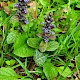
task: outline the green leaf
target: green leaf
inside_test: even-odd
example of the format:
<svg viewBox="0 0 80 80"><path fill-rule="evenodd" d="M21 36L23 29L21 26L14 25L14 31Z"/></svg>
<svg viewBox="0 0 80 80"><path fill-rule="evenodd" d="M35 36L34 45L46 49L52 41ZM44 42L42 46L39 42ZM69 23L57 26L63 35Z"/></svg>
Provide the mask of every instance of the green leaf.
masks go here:
<svg viewBox="0 0 80 80"><path fill-rule="evenodd" d="M57 32L61 32L62 30L58 28L55 28L54 31Z"/></svg>
<svg viewBox="0 0 80 80"><path fill-rule="evenodd" d="M16 61L12 59L11 60L7 60L6 63L7 65L11 65L11 66L15 64Z"/></svg>
<svg viewBox="0 0 80 80"><path fill-rule="evenodd" d="M23 78L20 79L22 80L31 80L33 79L23 77Z"/></svg>
<svg viewBox="0 0 80 80"><path fill-rule="evenodd" d="M39 49L41 52L45 52L47 47L47 43L43 42L42 40L39 46Z"/></svg>
<svg viewBox="0 0 80 80"><path fill-rule="evenodd" d="M30 47L38 49L39 45L41 40L38 38L29 38L27 41L27 43Z"/></svg>
<svg viewBox="0 0 80 80"><path fill-rule="evenodd" d="M16 31L11 31L13 32L8 33L7 39L7 43L10 44L15 42L17 35Z"/></svg>
<svg viewBox="0 0 80 80"><path fill-rule="evenodd" d="M39 0L41 4L45 7L47 7L49 5L49 1L47 0Z"/></svg>
<svg viewBox="0 0 80 80"><path fill-rule="evenodd" d="M18 27L19 25L18 18L16 16L12 16L10 20L10 23L13 24L13 27Z"/></svg>
<svg viewBox="0 0 80 80"><path fill-rule="evenodd" d="M14 54L20 57L28 57L33 56L34 50L25 44L22 45L22 46L17 49L14 48Z"/></svg>
<svg viewBox="0 0 80 80"><path fill-rule="evenodd" d="M75 58L76 64L76 66L79 70L80 68L80 54L78 54Z"/></svg>
<svg viewBox="0 0 80 80"><path fill-rule="evenodd" d="M5 64L10 65L10 61L9 60L5 62L7 63Z"/></svg>
<svg viewBox="0 0 80 80"><path fill-rule="evenodd" d="M37 50L36 50L34 55L34 59L35 63L39 66L43 66L43 65L45 62L47 58L47 55L42 53Z"/></svg>
<svg viewBox="0 0 80 80"><path fill-rule="evenodd" d="M54 80L54 79L58 74L58 72L56 68L52 63L48 62L46 62L43 67L43 71L45 74L47 78L47 80Z"/></svg>
<svg viewBox="0 0 80 80"><path fill-rule="evenodd" d="M76 6L78 8L80 8L80 2L78 2Z"/></svg>
<svg viewBox="0 0 80 80"><path fill-rule="evenodd" d="M12 59L10 61L10 65L13 66L16 62L16 60Z"/></svg>
<svg viewBox="0 0 80 80"><path fill-rule="evenodd" d="M28 32L29 29L28 24L27 25L23 25L22 29L23 29L24 32Z"/></svg>
<svg viewBox="0 0 80 80"><path fill-rule="evenodd" d="M69 67L66 67L66 68L64 66L57 67L57 70L58 70L59 74L62 75L63 77L68 77L68 76L71 76L71 73L72 73ZM65 69L64 68L65 68Z"/></svg>
<svg viewBox="0 0 80 80"><path fill-rule="evenodd" d="M15 42L14 41L14 45L13 45L15 49L19 48L20 47L26 43L27 38L25 34L22 34L18 35L18 36Z"/></svg>
<svg viewBox="0 0 80 80"><path fill-rule="evenodd" d="M41 78L36 79L39 80L41 80Z"/></svg>
<svg viewBox="0 0 80 80"><path fill-rule="evenodd" d="M2 56L0 59L0 67L3 63L4 62Z"/></svg>
<svg viewBox="0 0 80 80"><path fill-rule="evenodd" d="M21 77L22 76L20 76L17 74L16 73L13 69L9 68L5 68L4 67L0 68L0 80L16 80Z"/></svg>
<svg viewBox="0 0 80 80"><path fill-rule="evenodd" d="M15 3L11 3L9 0L8 2L8 6L9 8L13 8L14 4Z"/></svg>
<svg viewBox="0 0 80 80"><path fill-rule="evenodd" d="M46 51L54 51L59 47L59 43L55 41L51 41L49 42L48 42Z"/></svg>
<svg viewBox="0 0 80 80"><path fill-rule="evenodd" d="M33 56L34 52L34 49L30 48L26 43L26 41L27 39L25 34L21 34L23 35L19 35L15 43L14 44L14 54L20 57L28 57Z"/></svg>

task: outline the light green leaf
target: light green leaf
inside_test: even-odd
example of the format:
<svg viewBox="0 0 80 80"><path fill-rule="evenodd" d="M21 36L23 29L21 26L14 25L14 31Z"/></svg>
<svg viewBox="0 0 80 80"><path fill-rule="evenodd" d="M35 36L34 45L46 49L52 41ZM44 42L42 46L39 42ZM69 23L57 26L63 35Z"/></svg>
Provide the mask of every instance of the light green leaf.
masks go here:
<svg viewBox="0 0 80 80"><path fill-rule="evenodd" d="M61 32L62 30L58 28L55 28L54 31L57 32Z"/></svg>
<svg viewBox="0 0 80 80"><path fill-rule="evenodd" d="M41 80L41 78L36 79L39 80Z"/></svg>
<svg viewBox="0 0 80 80"><path fill-rule="evenodd" d="M22 80L31 80L33 79L23 77L23 78L20 79Z"/></svg>
<svg viewBox="0 0 80 80"><path fill-rule="evenodd" d="M7 63L5 64L10 65L10 61L9 60L5 62Z"/></svg>
<svg viewBox="0 0 80 80"><path fill-rule="evenodd" d="M76 6L78 8L80 8L80 2L78 2Z"/></svg>
<svg viewBox="0 0 80 80"><path fill-rule="evenodd" d="M9 8L13 8L14 4L15 3L11 3L9 0L8 2L8 6Z"/></svg>
<svg viewBox="0 0 80 80"><path fill-rule="evenodd" d="M39 45L41 40L38 38L29 38L27 41L27 43L30 47L38 49Z"/></svg>
<svg viewBox="0 0 80 80"><path fill-rule="evenodd" d="M11 65L11 66L15 64L16 61L13 59L9 60L7 60L6 63L7 65Z"/></svg>
<svg viewBox="0 0 80 80"><path fill-rule="evenodd" d="M15 42L17 35L16 31L11 31L13 32L8 33L7 39L7 43L10 44Z"/></svg>
<svg viewBox="0 0 80 80"><path fill-rule="evenodd" d="M27 37L26 39L26 34L22 34L18 35L18 36L15 42L14 41L14 45L13 45L15 49L19 48L20 47L26 43Z"/></svg>
<svg viewBox="0 0 80 80"><path fill-rule="evenodd" d="M14 54L21 57L28 57L33 56L34 52L34 49L30 48L26 43L26 39L27 41L26 36L25 34L21 34L23 35L19 35L15 43L14 44Z"/></svg>
<svg viewBox="0 0 80 80"><path fill-rule="evenodd" d="M43 71L45 74L47 78L47 80L54 80L54 79L58 74L58 72L56 68L52 63L48 62L46 62L43 67Z"/></svg>
<svg viewBox="0 0 80 80"><path fill-rule="evenodd" d="M41 52L45 52L47 47L47 43L43 42L42 40L39 46L39 49Z"/></svg>
<svg viewBox="0 0 80 80"><path fill-rule="evenodd" d="M75 58L76 62L76 66L79 70L80 68L80 54L78 54Z"/></svg>
<svg viewBox="0 0 80 80"><path fill-rule="evenodd" d="M49 1L47 0L39 0L41 4L45 7L47 7L49 5Z"/></svg>
<svg viewBox="0 0 80 80"><path fill-rule="evenodd" d="M13 69L9 68L5 68L4 67L0 68L0 80L16 80L21 77L22 76L20 76L17 74L16 73Z"/></svg>
<svg viewBox="0 0 80 80"><path fill-rule="evenodd" d="M25 44L22 45L22 46L17 49L14 48L14 54L20 57L28 57L33 56L34 50Z"/></svg>
<svg viewBox="0 0 80 80"><path fill-rule="evenodd" d="M54 51L59 47L59 43L55 41L51 41L49 42L48 42L46 51Z"/></svg>
<svg viewBox="0 0 80 80"><path fill-rule="evenodd" d="M58 71L60 75L63 75L61 76L66 77L71 76L71 72L72 73L69 67L66 67L64 70L64 66L61 66L57 68Z"/></svg>
<svg viewBox="0 0 80 80"><path fill-rule="evenodd" d="M15 64L16 62L16 60L12 59L11 58L10 63L11 66Z"/></svg>
<svg viewBox="0 0 80 80"><path fill-rule="evenodd" d="M47 58L47 55L38 51L39 50L36 50L34 55L34 59L35 63L39 66L43 66L43 65L45 62Z"/></svg>

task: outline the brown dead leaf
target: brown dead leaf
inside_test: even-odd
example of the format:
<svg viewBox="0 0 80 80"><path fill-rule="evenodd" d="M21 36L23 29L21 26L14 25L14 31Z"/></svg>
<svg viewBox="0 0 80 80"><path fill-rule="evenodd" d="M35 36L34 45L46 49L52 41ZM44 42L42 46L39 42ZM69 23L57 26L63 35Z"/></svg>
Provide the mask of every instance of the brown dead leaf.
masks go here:
<svg viewBox="0 0 80 80"><path fill-rule="evenodd" d="M76 77L77 77L78 71L74 72L73 76Z"/></svg>
<svg viewBox="0 0 80 80"><path fill-rule="evenodd" d="M40 38L42 38L42 34L39 33L35 35L38 36Z"/></svg>
<svg viewBox="0 0 80 80"><path fill-rule="evenodd" d="M66 19L66 16L61 16L60 20Z"/></svg>
<svg viewBox="0 0 80 80"><path fill-rule="evenodd" d="M64 27L63 31L61 32L64 33L67 31L67 27Z"/></svg>
<svg viewBox="0 0 80 80"><path fill-rule="evenodd" d="M55 80L57 80L57 78L52 79Z"/></svg>
<svg viewBox="0 0 80 80"><path fill-rule="evenodd" d="M32 13L32 17L33 19L37 18L36 13L36 2L34 1L31 2L27 5L30 6L29 11L30 11L34 12Z"/></svg>
<svg viewBox="0 0 80 80"><path fill-rule="evenodd" d="M28 2L28 7L29 5L31 9L32 7L35 11L36 7L36 3L37 2L33 1L29 3Z"/></svg>
<svg viewBox="0 0 80 80"><path fill-rule="evenodd" d="M15 68L14 70L18 75L20 72L18 68Z"/></svg>
<svg viewBox="0 0 80 80"><path fill-rule="evenodd" d="M4 7L4 12L9 15L10 15L10 9L8 7Z"/></svg>
<svg viewBox="0 0 80 80"><path fill-rule="evenodd" d="M49 39L54 40L56 39L56 36L52 35L51 36L50 34Z"/></svg>
<svg viewBox="0 0 80 80"><path fill-rule="evenodd" d="M63 12L66 12L64 13L68 12L68 9L67 8L63 8Z"/></svg>
<svg viewBox="0 0 80 80"><path fill-rule="evenodd" d="M8 6L8 3L6 2L1 2L0 4L0 8L3 9L6 14L10 15L10 9L6 6Z"/></svg>
<svg viewBox="0 0 80 80"><path fill-rule="evenodd" d="M79 80L76 76L75 80Z"/></svg>
<svg viewBox="0 0 80 80"><path fill-rule="evenodd" d="M36 15L36 10L34 10L32 16L33 19L38 17Z"/></svg>
<svg viewBox="0 0 80 80"><path fill-rule="evenodd" d="M0 8L5 7L3 6L8 6L8 3L4 2L1 2L0 4Z"/></svg>

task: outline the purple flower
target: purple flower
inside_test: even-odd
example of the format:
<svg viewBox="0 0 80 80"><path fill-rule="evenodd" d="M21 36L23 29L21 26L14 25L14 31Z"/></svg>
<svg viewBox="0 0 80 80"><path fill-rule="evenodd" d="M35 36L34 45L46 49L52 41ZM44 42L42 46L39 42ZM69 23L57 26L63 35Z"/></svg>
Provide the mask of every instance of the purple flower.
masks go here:
<svg viewBox="0 0 80 80"><path fill-rule="evenodd" d="M43 32L45 33L49 33L49 29L47 28L43 28Z"/></svg>
<svg viewBox="0 0 80 80"><path fill-rule="evenodd" d="M26 14L27 13L27 9L24 9L24 13Z"/></svg>
<svg viewBox="0 0 80 80"><path fill-rule="evenodd" d="M50 20L46 20L46 21L49 25L51 22Z"/></svg>
<svg viewBox="0 0 80 80"><path fill-rule="evenodd" d="M28 0L24 0L24 2L28 2Z"/></svg>
<svg viewBox="0 0 80 80"><path fill-rule="evenodd" d="M46 36L43 40L45 40L43 41L47 43L49 41L47 37Z"/></svg>
<svg viewBox="0 0 80 80"><path fill-rule="evenodd" d="M51 32L52 35L56 34L54 33L56 32Z"/></svg>
<svg viewBox="0 0 80 80"><path fill-rule="evenodd" d="M13 6L16 8L18 8L19 4L18 3Z"/></svg>
<svg viewBox="0 0 80 80"><path fill-rule="evenodd" d="M28 24L28 21L26 20L23 22L26 24Z"/></svg>

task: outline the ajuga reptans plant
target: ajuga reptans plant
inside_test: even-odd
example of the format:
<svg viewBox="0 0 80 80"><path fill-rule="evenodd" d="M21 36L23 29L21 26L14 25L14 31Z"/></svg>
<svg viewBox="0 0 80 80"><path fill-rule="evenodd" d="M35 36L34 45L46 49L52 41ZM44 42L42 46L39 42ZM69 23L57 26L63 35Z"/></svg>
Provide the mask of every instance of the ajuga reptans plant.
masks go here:
<svg viewBox="0 0 80 80"><path fill-rule="evenodd" d="M19 18L19 22L23 24L27 24L28 23L28 19L27 21L24 15L25 14L27 14L27 10L26 3L29 1L27 0L18 0L18 3L17 3L13 6L18 9L16 13L16 14L18 17Z"/></svg>
<svg viewBox="0 0 80 80"><path fill-rule="evenodd" d="M51 13L48 14L50 15L45 18L45 23L42 29L43 30L42 35L43 40L44 42L48 42L49 41L49 37L51 34L54 35L54 31L52 34L50 31L51 29L56 28L55 24L51 24L52 20L53 22L52 15Z"/></svg>

